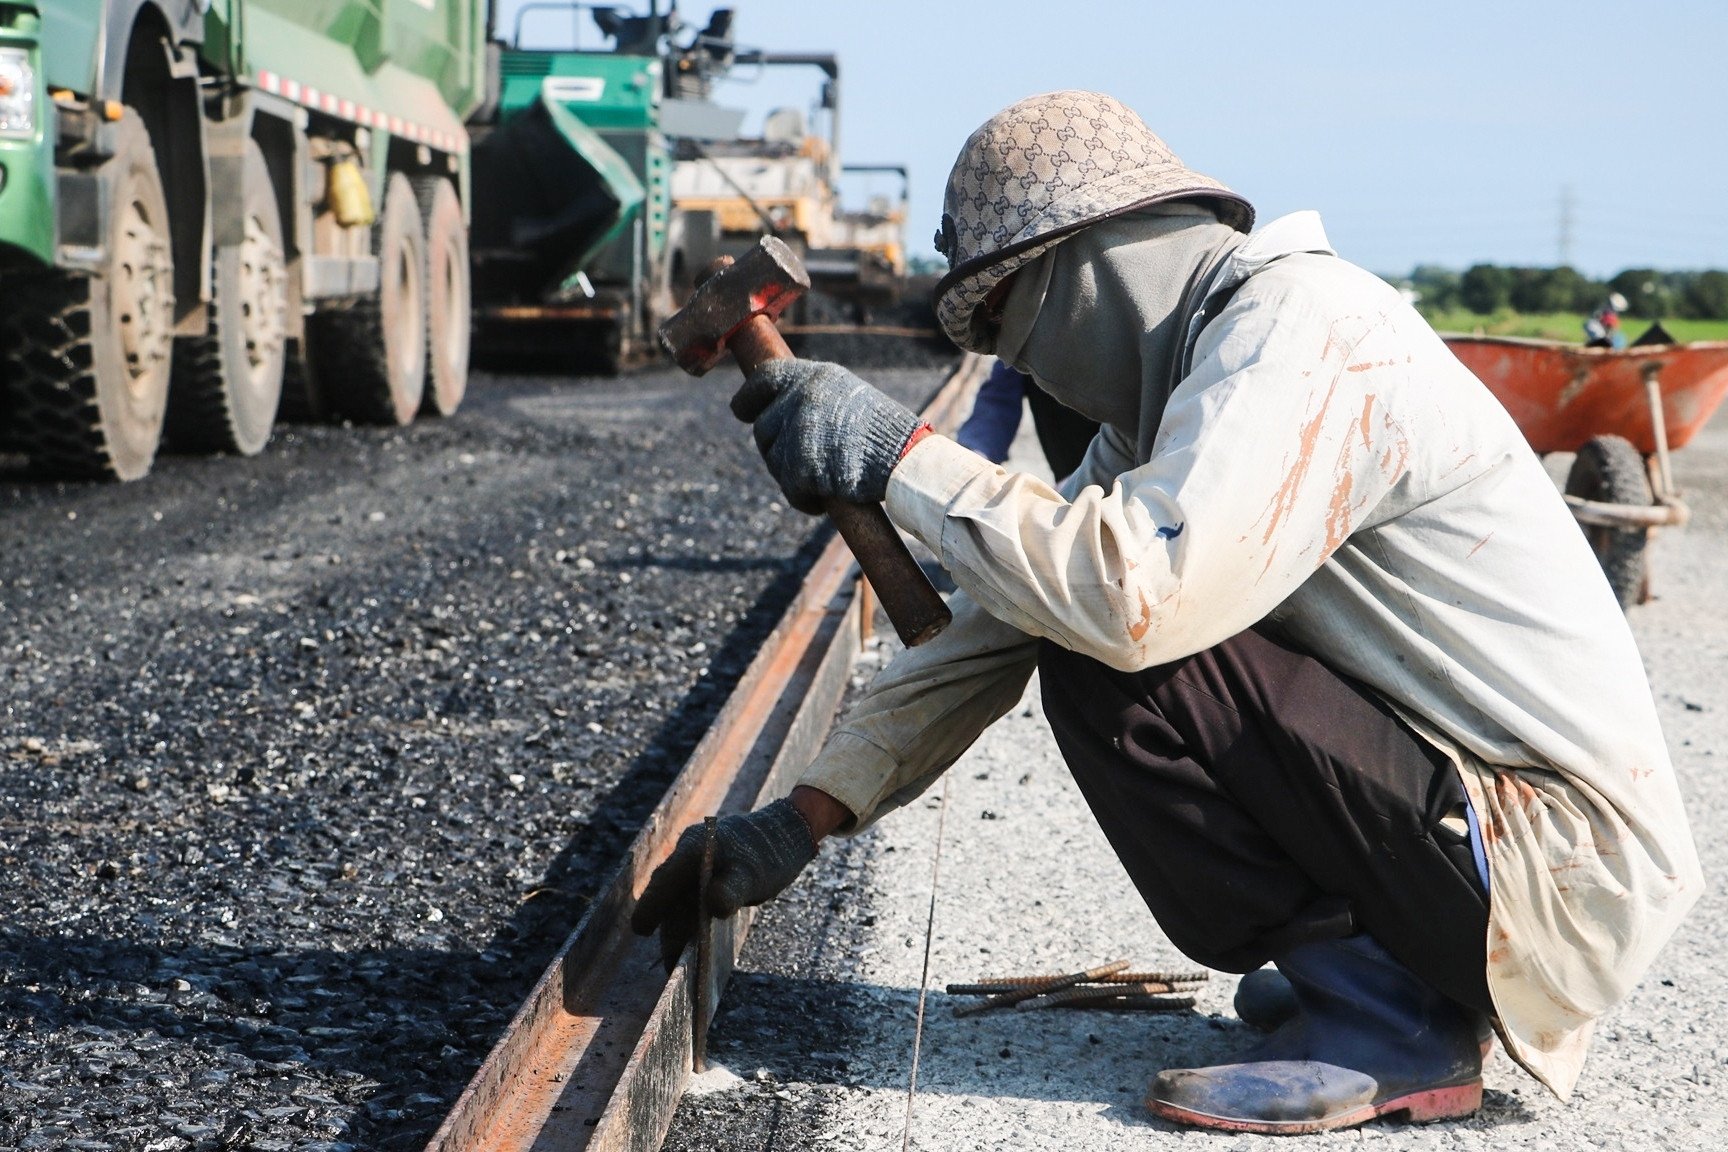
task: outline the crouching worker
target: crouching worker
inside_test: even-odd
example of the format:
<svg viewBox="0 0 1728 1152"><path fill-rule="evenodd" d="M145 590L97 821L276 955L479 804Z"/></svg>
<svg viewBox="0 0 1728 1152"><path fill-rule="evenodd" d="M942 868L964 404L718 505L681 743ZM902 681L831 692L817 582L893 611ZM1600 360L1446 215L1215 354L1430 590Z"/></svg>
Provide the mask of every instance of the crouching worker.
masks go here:
<svg viewBox="0 0 1728 1152"><path fill-rule="evenodd" d="M842 722L789 798L723 822L710 896L717 909L762 902L789 884L830 833L854 833L918 795L1020 697L1035 668L1061 754L1159 926L1189 958L1220 970L1257 974L1238 989L1239 1012L1272 1033L1230 1065L1156 1071L1147 1102L1157 1116L1204 1127L1276 1134L1335 1129L1396 1112L1419 1122L1468 1115L1480 1105L1484 1054L1495 1033L1521 1067L1563 1098L1574 1089L1596 1019L1625 997L1701 892L1701 873L1639 655L1613 594L1563 501L1507 414L1390 286L1334 255L1314 213L1288 215L1251 234L1248 202L1181 163L1123 104L1095 93L1061 92L1028 99L993 117L967 141L948 180L939 244L951 267L937 289L940 320L955 342L1023 369L1042 390L1103 425L1078 471L1058 488L996 466L921 426L917 417L836 364L772 362L753 376L755 441L793 505L874 500L937 554L960 588L949 630L894 660ZM686 938L700 845L688 835L645 890L635 924L677 950Z"/></svg>

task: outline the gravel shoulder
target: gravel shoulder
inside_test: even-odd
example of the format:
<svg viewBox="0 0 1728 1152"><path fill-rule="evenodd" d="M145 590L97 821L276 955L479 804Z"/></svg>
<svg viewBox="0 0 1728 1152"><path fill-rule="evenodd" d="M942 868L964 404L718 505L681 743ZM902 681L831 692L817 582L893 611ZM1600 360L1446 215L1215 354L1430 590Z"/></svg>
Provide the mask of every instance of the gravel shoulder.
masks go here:
<svg viewBox="0 0 1728 1152"><path fill-rule="evenodd" d="M1119 958L1147 968L1189 967L1158 931L1102 838L1054 748L1033 686L1021 706L992 728L928 795L858 839L827 848L821 863L760 918L708 1041L717 1068L698 1080L680 1110L667 1148L812 1149L981 1149L1288 1148L1276 1138L1204 1134L1154 1121L1140 1103L1151 1076L1159 1068L1226 1061L1252 1038L1230 1009L1235 977L1214 972L1191 1014L1002 1011L958 1020L944 984L1020 972L1070 971ZM1631 998L1603 1021L1576 1098L1563 1105L1499 1053L1488 1067L1485 1108L1468 1121L1421 1127L1386 1124L1306 1139L1303 1146L1373 1146L1391 1149L1715 1149L1728 1144L1728 971L1720 962L1728 913L1728 849L1716 832L1728 819L1728 498L1728 413L1674 459L1695 515L1688 529L1663 534L1652 546L1656 600L1632 612L1711 888ZM933 922L917 1095L907 1108L927 926ZM1036 448L1023 431L1013 463L1036 468ZM859 662L862 681L884 657L876 650Z"/></svg>

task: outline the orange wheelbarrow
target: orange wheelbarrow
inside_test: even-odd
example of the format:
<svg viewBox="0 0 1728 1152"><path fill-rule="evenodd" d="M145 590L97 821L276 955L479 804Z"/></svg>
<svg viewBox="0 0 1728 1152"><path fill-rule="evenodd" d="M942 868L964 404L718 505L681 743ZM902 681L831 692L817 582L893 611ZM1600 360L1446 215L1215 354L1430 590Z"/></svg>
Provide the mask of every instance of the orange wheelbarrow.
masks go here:
<svg viewBox="0 0 1728 1152"><path fill-rule="evenodd" d="M1648 540L1653 529L1684 525L1690 514L1673 483L1669 453L1684 446L1710 418L1728 391L1728 342L1639 345L1619 350L1532 339L1445 335L1449 348L1501 401L1537 453L1571 452L1576 454L1565 484L1565 499L1586 534L1623 607L1649 599Z"/></svg>

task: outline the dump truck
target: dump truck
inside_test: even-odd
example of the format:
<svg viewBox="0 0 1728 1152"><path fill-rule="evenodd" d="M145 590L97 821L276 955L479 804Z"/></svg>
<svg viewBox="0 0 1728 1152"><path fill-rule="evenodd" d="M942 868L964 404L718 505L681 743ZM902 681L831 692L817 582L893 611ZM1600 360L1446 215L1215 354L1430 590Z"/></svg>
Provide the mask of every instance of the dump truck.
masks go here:
<svg viewBox="0 0 1728 1152"><path fill-rule="evenodd" d="M38 0L0 6L0 445L51 473L130 479L146 473L162 443L179 450L254 453L263 448L280 408L394 425L456 410L466 386L471 292L466 223L471 207L466 119L487 101L486 12L482 0Z"/></svg>

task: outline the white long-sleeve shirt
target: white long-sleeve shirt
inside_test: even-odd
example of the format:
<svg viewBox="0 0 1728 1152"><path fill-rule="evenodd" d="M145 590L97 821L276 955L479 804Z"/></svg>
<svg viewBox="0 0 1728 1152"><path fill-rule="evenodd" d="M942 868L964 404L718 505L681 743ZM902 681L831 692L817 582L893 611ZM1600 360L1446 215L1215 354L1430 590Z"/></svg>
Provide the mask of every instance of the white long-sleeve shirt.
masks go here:
<svg viewBox="0 0 1728 1152"><path fill-rule="evenodd" d="M1487 980L1511 1056L1564 1098L1576 1082L1595 1019L1627 994L1702 890L1702 877L1643 668L1623 615L1565 503L1505 411L1391 287L1331 254L1316 215L1303 212L1274 222L1235 250L1216 283L1241 286L1194 343L1193 369L1172 394L1150 450L1136 451L1132 434L1106 426L1063 491L993 465L942 437L926 437L892 474L886 503L892 519L935 551L960 587L949 631L892 661L839 727L801 780L840 799L864 825L919 793L1019 698L1036 664L1036 638L1044 637L1122 670L1143 669L1196 653L1263 620L1333 668L1371 686L1456 762L1484 832L1491 879Z"/></svg>

